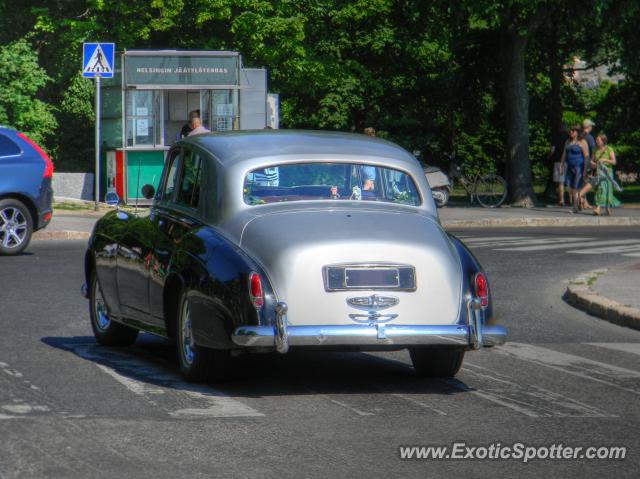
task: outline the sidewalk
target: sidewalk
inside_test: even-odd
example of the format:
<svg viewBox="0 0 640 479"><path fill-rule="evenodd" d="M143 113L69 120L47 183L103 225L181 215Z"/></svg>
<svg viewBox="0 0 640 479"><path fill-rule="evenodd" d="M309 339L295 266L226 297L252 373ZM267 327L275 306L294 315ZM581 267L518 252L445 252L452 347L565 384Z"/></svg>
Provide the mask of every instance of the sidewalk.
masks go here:
<svg viewBox="0 0 640 479"><path fill-rule="evenodd" d="M505 206L493 209L489 208L457 206L448 206L438 210L442 225L447 228L456 227L498 227L573 226L594 226L598 225L613 226L640 225L640 207L624 207L613 210L613 215L609 217L603 216L594 216L592 210L585 210L574 215L570 208L550 207L539 207L528 209Z"/></svg>
<svg viewBox="0 0 640 479"><path fill-rule="evenodd" d="M566 301L570 304L593 315L619 325L625 326L635 329L640 329L640 262L633 262L614 266L610 268L591 271L569 281L565 296Z"/></svg>

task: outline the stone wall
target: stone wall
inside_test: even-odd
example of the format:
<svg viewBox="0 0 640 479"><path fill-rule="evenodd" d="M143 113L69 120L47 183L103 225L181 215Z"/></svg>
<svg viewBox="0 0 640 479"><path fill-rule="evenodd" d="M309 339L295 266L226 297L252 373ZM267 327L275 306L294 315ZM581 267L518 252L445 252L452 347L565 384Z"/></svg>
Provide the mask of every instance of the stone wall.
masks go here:
<svg viewBox="0 0 640 479"><path fill-rule="evenodd" d="M54 193L54 199L58 200L67 198L70 199L78 199L92 201L94 198L93 194L94 190L94 173L68 173L54 172L52 182L52 186Z"/></svg>

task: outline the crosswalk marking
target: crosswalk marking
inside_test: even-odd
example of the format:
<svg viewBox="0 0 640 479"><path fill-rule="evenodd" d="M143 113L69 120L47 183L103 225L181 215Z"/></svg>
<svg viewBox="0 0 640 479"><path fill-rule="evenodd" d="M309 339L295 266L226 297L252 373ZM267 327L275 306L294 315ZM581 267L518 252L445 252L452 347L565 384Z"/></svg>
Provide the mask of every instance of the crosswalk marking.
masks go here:
<svg viewBox="0 0 640 479"><path fill-rule="evenodd" d="M478 237L456 236L460 239L464 239L464 243L471 243L473 244L478 242L482 243L483 242L493 241L508 240L520 240L529 239L529 237L523 236L517 237L519 236L496 236L482 237Z"/></svg>
<svg viewBox="0 0 640 479"><path fill-rule="evenodd" d="M517 236L500 236L460 237L472 249L487 248L496 251L521 252L540 252L556 250L566 250L567 253L584 255L607 254L617 254L630 257L640 257L640 238L636 239L629 238L625 239L609 240L583 236L536 236L532 235L526 236L521 235Z"/></svg>
<svg viewBox="0 0 640 479"><path fill-rule="evenodd" d="M616 366L585 358L526 343L508 343L494 349L498 354L502 354L556 370L566 374L583 378L635 394L640 396L640 372L633 370Z"/></svg>
<svg viewBox="0 0 640 479"><path fill-rule="evenodd" d="M504 248L495 248L500 251L536 251L556 249L564 249L576 246L575 244L568 244L564 242L560 244L551 244L531 246L514 247ZM607 245L640 244L640 240L636 239L626 239L624 240L607 241ZM589 246L593 246L602 247L604 241L600 240L590 241L581 242L580 246L585 248Z"/></svg>
<svg viewBox="0 0 640 479"><path fill-rule="evenodd" d="M569 246L577 246L589 240L593 240L593 238L575 237L563 237L559 238L556 237L550 238L528 239L490 242L474 243L473 247L490 247L513 246L527 246L551 244L557 243L566 244Z"/></svg>
<svg viewBox="0 0 640 479"><path fill-rule="evenodd" d="M616 351L620 351L633 354L640 355L640 343L584 343L602 348L609 349Z"/></svg>
<svg viewBox="0 0 640 479"><path fill-rule="evenodd" d="M640 243L637 243L633 245L611 246L608 246L600 248L592 248L585 251L583 250L572 250L568 251L569 253L582 254L600 254L627 253L631 252L640 251Z"/></svg>
<svg viewBox="0 0 640 479"><path fill-rule="evenodd" d="M484 381L488 381L489 385L473 392L478 396L531 417L610 417L614 416L596 407L568 397L556 392L525 382L516 382L492 369L485 368L468 362L462 371Z"/></svg>
<svg viewBox="0 0 640 479"><path fill-rule="evenodd" d="M187 402L190 407L176 409L168 411L170 417L188 418L239 417L264 416L263 414L246 405L240 401L210 387L206 386L200 386L187 383L177 374L166 369L166 365L156 364L151 360L137 358L125 350L108 349L96 347L95 344L67 344L67 348L73 351L79 356L94 362L99 369L110 376L134 394L143 398L151 405L160 407L161 398L164 394L167 402ZM184 396L184 401L180 401L180 396Z"/></svg>

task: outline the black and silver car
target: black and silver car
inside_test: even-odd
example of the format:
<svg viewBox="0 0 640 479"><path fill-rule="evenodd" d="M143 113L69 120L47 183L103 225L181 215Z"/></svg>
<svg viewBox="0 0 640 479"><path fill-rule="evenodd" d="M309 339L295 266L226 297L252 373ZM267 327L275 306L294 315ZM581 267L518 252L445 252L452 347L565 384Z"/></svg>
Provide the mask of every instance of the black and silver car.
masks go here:
<svg viewBox="0 0 640 479"><path fill-rule="evenodd" d="M242 353L277 351L283 353L295 348L376 351L409 349L417 374L429 376L454 376L467 350L504 343L506 328L495 324L488 278L475 258L459 240L442 230L427 181L418 161L401 147L383 140L354 134L296 131L257 131L197 135L178 142L169 153L158 191L146 184L142 190L154 202L147 215L137 215L120 211L110 212L95 225L85 257L86 284L82 289L90 301L91 324L98 343L116 346L131 344L141 329L175 340L181 369L189 380L225 376L233 365L232 357Z"/></svg>

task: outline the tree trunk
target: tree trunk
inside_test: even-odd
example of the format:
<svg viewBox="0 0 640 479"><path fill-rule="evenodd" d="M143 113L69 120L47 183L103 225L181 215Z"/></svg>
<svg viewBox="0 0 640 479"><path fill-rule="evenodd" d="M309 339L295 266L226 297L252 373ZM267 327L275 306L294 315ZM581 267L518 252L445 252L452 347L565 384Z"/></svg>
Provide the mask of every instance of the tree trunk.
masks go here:
<svg viewBox="0 0 640 479"><path fill-rule="evenodd" d="M531 169L528 155L529 149L529 134L528 130L529 114L529 98L527 88L525 72L525 57L527 42L527 37L518 33L516 28L512 30L508 26L503 29L501 43L502 80L505 103L505 111L507 142L507 180L509 191L509 200L512 205L530 208L534 206L535 200L535 195L533 190Z"/></svg>
<svg viewBox="0 0 640 479"><path fill-rule="evenodd" d="M565 129L562 120L563 108L561 94L561 89L564 76L563 65L560 53L561 49L558 40L558 31L554 28L552 33L553 37L549 54L549 67L550 89L549 98L550 102L549 117L549 124L551 136L549 141L554 142L559 133ZM556 184L553 180L553 161L546 162L549 170L545 192L545 196L552 196L556 194Z"/></svg>

